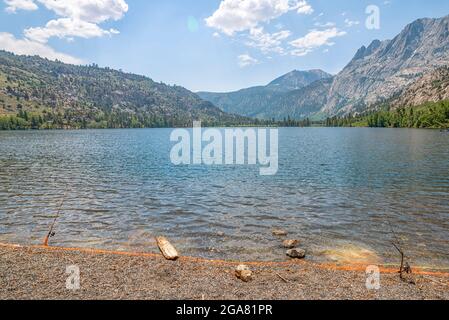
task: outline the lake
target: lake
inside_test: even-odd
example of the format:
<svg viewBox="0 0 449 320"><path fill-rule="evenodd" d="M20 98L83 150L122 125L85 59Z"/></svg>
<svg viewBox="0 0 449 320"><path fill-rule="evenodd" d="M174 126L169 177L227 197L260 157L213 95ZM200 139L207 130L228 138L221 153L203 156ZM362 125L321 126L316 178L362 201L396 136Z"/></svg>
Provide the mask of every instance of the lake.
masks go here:
<svg viewBox="0 0 449 320"><path fill-rule="evenodd" d="M0 132L0 242L41 245L67 188L67 195L55 228L56 234L50 245L135 251L158 252L153 239L155 235L166 235L183 255L220 259L241 260L282 261L286 259L280 240L272 235L273 228L283 228L289 232L288 238L298 238L309 253L308 259L319 261L371 260L387 263L399 263L399 255L392 245L393 231L414 265L449 267L449 134L431 130L344 128L281 128L279 132L279 170L276 176L259 176L259 166L174 166L170 161L170 129Z"/></svg>

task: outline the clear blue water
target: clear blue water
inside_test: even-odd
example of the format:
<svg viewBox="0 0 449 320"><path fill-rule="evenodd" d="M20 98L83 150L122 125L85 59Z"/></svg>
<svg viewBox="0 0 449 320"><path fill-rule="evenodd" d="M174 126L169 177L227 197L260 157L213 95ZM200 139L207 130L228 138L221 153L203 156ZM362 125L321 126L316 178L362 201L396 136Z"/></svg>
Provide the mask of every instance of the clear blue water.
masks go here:
<svg viewBox="0 0 449 320"><path fill-rule="evenodd" d="M280 246L280 240L272 236L271 229L280 227L289 231L289 238L298 238L309 252L309 259L321 261L327 259L326 250L352 245L372 251L386 263L397 262L397 253L391 244L392 237L390 224L394 226L405 252L415 264L434 266L449 266L449 135L431 130L381 129L288 128L279 130L279 173L275 176L260 176L258 166L173 166L168 156L172 145L169 141L170 129L15 132L0 132L0 241L25 244L40 244L45 236L66 188L68 193L55 229L57 235L50 240L52 245L158 252L152 237L156 235L167 235L184 255L237 260L285 260L284 251Z"/></svg>

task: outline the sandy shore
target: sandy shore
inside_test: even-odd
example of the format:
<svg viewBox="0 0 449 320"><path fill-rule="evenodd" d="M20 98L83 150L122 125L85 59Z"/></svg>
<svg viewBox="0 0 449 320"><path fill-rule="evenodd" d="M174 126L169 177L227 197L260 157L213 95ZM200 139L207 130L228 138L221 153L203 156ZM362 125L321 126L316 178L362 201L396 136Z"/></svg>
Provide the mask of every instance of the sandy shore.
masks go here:
<svg viewBox="0 0 449 320"><path fill-rule="evenodd" d="M146 254L134 254L74 249L28 247L5 245L0 244L0 299L176 299L198 300L205 299L233 299L237 300L256 299L266 300L279 299L295 300L314 299L449 299L449 274L434 272L420 272L414 275L415 285L402 282L393 269L382 269L380 291L371 291L366 289L366 275L363 266L342 267L316 264L304 261L294 261L286 263L248 263L254 274L254 279L250 283L245 283L235 277L234 272L237 263L218 261L208 261L190 258L182 258L175 262L166 261L160 255ZM75 291L66 289L66 266L77 265L80 271L80 289Z"/></svg>

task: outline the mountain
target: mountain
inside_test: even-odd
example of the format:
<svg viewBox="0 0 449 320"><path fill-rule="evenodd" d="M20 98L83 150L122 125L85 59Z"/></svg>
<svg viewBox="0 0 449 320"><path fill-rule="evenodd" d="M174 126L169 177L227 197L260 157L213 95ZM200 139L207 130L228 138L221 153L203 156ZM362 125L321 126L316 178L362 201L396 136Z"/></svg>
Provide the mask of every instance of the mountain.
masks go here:
<svg viewBox="0 0 449 320"><path fill-rule="evenodd" d="M437 101L441 98L447 98L448 85L446 68L449 64L449 16L437 19L420 19L408 25L393 40L374 40L368 47L362 46L343 70L333 77L321 71L292 72L275 80L265 87L256 87L235 92L218 94L212 93L198 93L202 98L211 102L226 111L253 117L281 119L287 117L298 119L307 117L320 118L362 113L379 109L387 103L391 103L393 107L408 105L419 105L428 101Z"/></svg>
<svg viewBox="0 0 449 320"><path fill-rule="evenodd" d="M449 100L449 66L445 66L436 69L424 75L410 85L398 96L391 100L390 105L397 109L397 107L418 106L428 102L436 102L445 100Z"/></svg>
<svg viewBox="0 0 449 320"><path fill-rule="evenodd" d="M317 70L301 71L295 70L284 75L274 80L265 87L275 91L283 92L287 92L296 90L301 89L319 80L327 79L333 76L321 70L315 69Z"/></svg>
<svg viewBox="0 0 449 320"><path fill-rule="evenodd" d="M270 108L267 108L265 112L260 114L260 117L266 119L270 119L274 118L280 120L284 118L301 119L314 118L320 113L320 106L326 104L327 100L327 94L329 91L333 78L320 79L305 87L297 90L290 91L278 96L273 97L269 100Z"/></svg>
<svg viewBox="0 0 449 320"><path fill-rule="evenodd" d="M295 97L300 94L301 90L313 83L324 79L328 79L333 76L321 70L299 71L295 70L276 79L265 86L252 87L234 92L224 93L198 92L198 95L205 100L209 101L220 108L224 111L250 117L269 119L273 118L280 119L287 116L281 109L291 109L292 105L291 101L286 99L286 95L291 95ZM294 99L293 104L299 105L298 109L302 106L302 102Z"/></svg>
<svg viewBox="0 0 449 320"><path fill-rule="evenodd" d="M296 119L311 118L315 119L361 113L380 109L387 104L395 108L416 105L448 98L449 34L449 16L437 19L420 19L408 25L392 40L374 40L368 47L362 46L343 70L334 76L319 70L293 71L263 86L259 86L228 93L199 92L195 94L179 86L168 86L145 77L96 66L73 66L36 57L17 56L0 50L0 114L17 114L26 111L34 115L40 115L38 126L77 127L131 127L154 126L187 126L194 118L210 124L225 124L248 123L247 117L281 120L288 117Z"/></svg>
<svg viewBox="0 0 449 320"><path fill-rule="evenodd" d="M95 66L76 66L48 60L35 56L20 56L0 50L0 115L13 115L19 112L40 115L43 122L59 122L58 127L86 126L97 127L131 127L154 126L190 126L195 118L208 123L236 123L247 119L225 113L211 103L203 100L195 94L180 86L170 86L156 82L146 77Z"/></svg>
<svg viewBox="0 0 449 320"><path fill-rule="evenodd" d="M358 51L350 63L335 77L328 95L327 103L322 107L322 112L331 115L342 115L357 111L361 111L398 95L409 86L420 79L424 75L442 66L449 65L449 16L437 19L420 19L406 26L402 32L393 39L384 41L375 40L367 47L363 46Z"/></svg>

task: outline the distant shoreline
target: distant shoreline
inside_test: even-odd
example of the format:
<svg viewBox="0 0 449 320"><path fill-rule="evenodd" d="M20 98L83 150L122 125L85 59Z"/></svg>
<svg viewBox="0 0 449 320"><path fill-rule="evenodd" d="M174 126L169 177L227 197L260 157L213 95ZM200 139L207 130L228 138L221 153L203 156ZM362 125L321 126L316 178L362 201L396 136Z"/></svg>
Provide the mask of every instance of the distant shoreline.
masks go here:
<svg viewBox="0 0 449 320"><path fill-rule="evenodd" d="M282 120L253 119L249 118L244 121L202 121L202 127L276 127L280 128L287 127L356 127L379 128L405 128L449 130L449 100L443 100L436 102L429 102L418 106L405 108L391 109L385 106L378 111L341 117L336 116L318 120L312 120L308 118L296 120L289 117ZM44 121L42 114L30 113L22 111L16 115L0 115L0 131L27 130L73 130L96 129L112 129L187 128L191 127L194 123L187 120L177 125L171 125L176 122L165 121L163 125L117 125L113 123L105 122L101 123L84 121L82 122L66 119L62 122Z"/></svg>
<svg viewBox="0 0 449 320"><path fill-rule="evenodd" d="M441 128L413 128L401 127L397 128L391 127L384 127L382 128L378 127L358 126L360 127L342 126L329 126L331 127L323 126L297 127L259 126L204 126L203 129L212 128L267 128L290 129L295 129L293 128L302 129L392 129L415 130L429 130L436 131L449 132L449 129ZM150 127L146 128L86 128L52 129L25 129L3 130L0 129L0 132L68 132L73 131L78 132L89 131L126 130L140 130L163 129L189 129L189 127Z"/></svg>

